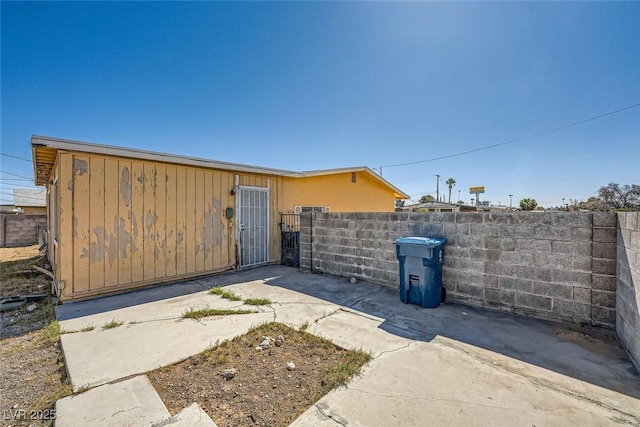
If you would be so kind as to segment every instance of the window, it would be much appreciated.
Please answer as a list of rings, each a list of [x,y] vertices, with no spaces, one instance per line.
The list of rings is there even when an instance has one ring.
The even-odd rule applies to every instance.
[[[328,206],[294,206],[294,213],[297,214],[311,212],[330,212],[330,207]]]

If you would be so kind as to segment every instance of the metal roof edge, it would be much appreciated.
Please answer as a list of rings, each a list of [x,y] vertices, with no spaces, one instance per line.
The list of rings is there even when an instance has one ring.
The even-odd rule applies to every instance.
[[[159,161],[167,163],[181,164],[226,170],[281,176],[298,176],[299,172],[234,163],[229,162],[217,161],[208,159],[157,152],[100,144],[35,135],[32,135],[31,140],[32,147],[42,146],[61,150],[74,151],[117,156],[120,157]],[[35,151],[33,155],[35,158]]]

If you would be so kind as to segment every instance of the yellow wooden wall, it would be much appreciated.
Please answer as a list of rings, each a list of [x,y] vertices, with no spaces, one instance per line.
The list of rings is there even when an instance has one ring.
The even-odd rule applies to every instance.
[[[225,171],[89,154],[59,153],[57,165],[59,176],[59,256],[56,275],[64,284],[62,299],[75,299],[170,281],[233,268],[236,263],[235,228],[235,197],[230,193],[235,184],[235,173]],[[270,204],[271,262],[279,261],[278,177],[240,174],[240,185],[270,187]],[[225,216],[226,207],[234,208],[234,217],[229,221]]]

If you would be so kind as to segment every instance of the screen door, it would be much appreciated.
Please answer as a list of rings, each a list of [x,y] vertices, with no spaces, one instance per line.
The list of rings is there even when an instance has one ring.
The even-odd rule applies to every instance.
[[[244,267],[268,262],[269,258],[269,188],[253,187],[239,186],[239,210],[238,215],[240,267]]]

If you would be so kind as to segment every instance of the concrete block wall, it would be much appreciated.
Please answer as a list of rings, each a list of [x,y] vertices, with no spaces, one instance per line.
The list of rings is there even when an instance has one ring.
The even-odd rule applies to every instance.
[[[320,213],[303,215],[301,233],[301,266],[339,276],[353,277],[390,286],[398,287],[398,263],[393,242],[399,237],[414,236],[445,237],[447,241],[443,266],[443,283],[451,300],[540,318],[611,326],[615,325],[616,250],[616,215],[612,213],[413,213],[399,212],[395,213]]]
[[[640,213],[635,212],[618,213],[617,255],[617,279],[616,294],[617,314],[616,327],[618,335],[635,364],[640,370]]]
[[[0,247],[16,247],[32,245],[38,243],[38,227],[46,230],[47,224],[47,215],[4,214],[0,214]]]

